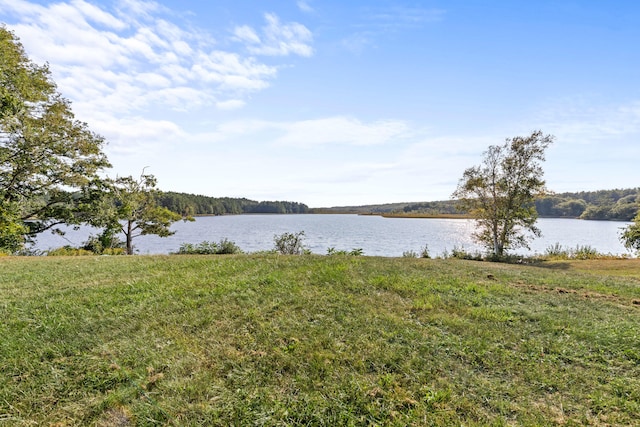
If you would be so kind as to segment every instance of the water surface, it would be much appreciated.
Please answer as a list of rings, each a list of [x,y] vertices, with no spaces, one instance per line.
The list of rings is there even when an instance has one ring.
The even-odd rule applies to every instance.
[[[378,216],[338,215],[309,215],[245,215],[198,217],[195,222],[177,222],[171,228],[177,232],[171,237],[142,236],[133,240],[138,254],[165,254],[177,251],[182,243],[198,243],[204,241],[218,241],[225,238],[233,241],[246,252],[251,252],[274,249],[273,237],[282,233],[305,231],[305,246],[314,253],[326,254],[328,248],[339,250],[363,249],[364,255],[395,257],[411,250],[418,253],[426,244],[432,257],[455,248],[462,248],[470,252],[483,250],[470,238],[475,226],[473,220],[459,219],[385,218]],[[590,221],[571,219],[555,219],[541,218],[537,224],[543,234],[542,238],[535,239],[531,245],[531,251],[521,250],[515,252],[523,254],[542,253],[551,245],[558,243],[565,247],[574,248],[578,245],[588,245],[603,253],[628,254],[619,239],[621,229],[630,223],[611,221]],[[64,237],[46,233],[38,237],[36,248],[44,250],[67,245],[77,246],[98,231],[85,227],[75,231],[69,228]]]

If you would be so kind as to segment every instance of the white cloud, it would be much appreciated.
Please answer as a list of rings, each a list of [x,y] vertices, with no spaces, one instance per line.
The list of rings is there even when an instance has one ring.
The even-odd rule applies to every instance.
[[[442,21],[446,14],[446,10],[420,7],[397,6],[380,7],[364,6],[361,12],[361,18],[352,22],[352,27],[357,29],[355,32],[343,38],[340,43],[344,49],[355,54],[361,54],[365,49],[378,47],[377,40],[383,37],[388,37],[389,34],[412,30],[419,29],[430,23]]]
[[[427,23],[442,21],[446,13],[444,10],[440,9],[417,7],[393,6],[393,7],[374,9],[367,14],[367,19],[379,28],[387,30],[395,30],[403,28],[407,28],[420,27]]]
[[[236,38],[242,41],[252,44],[260,44],[261,42],[260,38],[257,34],[251,27],[245,25],[243,26],[239,26],[234,29],[234,34]]]
[[[397,120],[383,120],[365,123],[353,118],[337,116],[325,118],[289,122],[275,121],[251,120],[243,120],[228,122],[218,126],[215,133],[208,135],[208,139],[222,140],[228,137],[246,136],[254,134],[269,135],[267,140],[276,146],[282,147],[311,148],[323,145],[370,146],[390,143],[406,139],[410,134],[411,130],[409,125],[405,122]]]
[[[368,47],[374,45],[374,43],[369,35],[362,33],[357,33],[348,36],[341,41],[341,44],[346,50],[355,54],[360,54]]]
[[[311,13],[315,12],[315,9],[310,5],[310,1],[308,0],[298,0],[297,3],[298,8],[302,11],[306,13]]]
[[[157,114],[161,109],[168,118],[172,110],[182,111],[206,107],[228,109],[241,107],[251,93],[265,89],[277,75],[277,66],[265,64],[252,57],[220,48],[213,37],[202,32],[165,18],[171,15],[167,9],[153,1],[119,0],[114,7],[93,5],[83,0],[70,0],[41,5],[23,0],[0,0],[0,12],[12,18],[8,27],[16,32],[30,57],[37,63],[50,62],[54,79],[63,95],[72,98],[74,105],[82,105],[82,119],[89,122],[100,113],[108,113],[115,117],[152,110]],[[264,33],[264,43],[251,39],[249,26],[237,31],[236,37],[244,33],[245,41],[260,50],[276,52],[282,55],[292,53],[308,56],[311,48],[307,43],[312,37],[303,25],[294,23],[281,25],[276,15],[270,14]]]
[[[221,101],[217,102],[216,105],[218,109],[223,110],[232,110],[239,109],[245,106],[246,102],[242,100],[232,99],[231,100]]]
[[[267,23],[262,32],[262,36],[249,26],[239,26],[234,29],[234,34],[237,40],[246,43],[249,52],[256,55],[275,56],[285,56],[293,54],[305,57],[309,57],[313,55],[313,49],[310,44],[313,38],[311,31],[301,24],[293,22],[292,23],[282,24],[279,19],[275,14],[269,13],[264,15]]]
[[[71,0],[71,5],[85,17],[92,22],[97,23],[116,30],[124,30],[127,26],[127,24],[121,20],[97,7],[82,0]]]
[[[154,120],[136,116],[124,118],[105,117],[96,124],[92,129],[105,137],[109,143],[107,149],[111,154],[122,155],[136,155],[144,157],[150,153],[161,152],[168,147],[174,144],[174,140],[180,140],[188,136],[176,123],[165,120]]]
[[[598,145],[605,141],[609,141],[609,148],[613,148],[612,144],[640,137],[640,102],[632,102],[620,105],[604,105],[592,100],[588,102],[583,99],[566,99],[558,102],[540,111],[536,119],[541,123],[541,128],[546,132],[553,133],[559,140],[576,145]]]
[[[305,147],[326,144],[377,145],[391,142],[395,139],[406,137],[409,130],[408,126],[405,122],[392,120],[378,121],[370,123],[363,123],[356,119],[344,117],[333,117],[329,118],[309,120],[283,124],[278,126],[285,134],[276,140],[277,144],[289,145],[299,147]]]

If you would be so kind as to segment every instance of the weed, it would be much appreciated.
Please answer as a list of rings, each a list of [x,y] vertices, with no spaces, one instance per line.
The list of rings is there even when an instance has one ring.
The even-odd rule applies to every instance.
[[[191,255],[198,254],[202,255],[209,254],[221,255],[226,254],[239,254],[243,252],[237,244],[225,238],[217,242],[204,241],[197,244],[183,243],[176,254],[183,255]]]

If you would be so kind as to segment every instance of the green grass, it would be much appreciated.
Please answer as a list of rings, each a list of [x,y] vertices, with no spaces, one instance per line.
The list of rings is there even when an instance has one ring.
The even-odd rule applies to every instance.
[[[226,256],[44,257],[0,257],[0,425],[95,425],[100,426],[157,425],[355,426],[374,425],[638,425],[640,414],[640,260],[546,262],[538,266],[510,265],[458,260],[321,256],[233,255]]]

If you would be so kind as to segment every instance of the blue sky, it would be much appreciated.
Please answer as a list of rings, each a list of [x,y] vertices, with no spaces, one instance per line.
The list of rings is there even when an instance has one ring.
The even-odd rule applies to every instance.
[[[216,196],[245,197],[258,200],[293,200],[314,207],[449,199],[465,168],[479,164],[487,147],[538,129],[557,136],[544,165],[548,188],[557,192],[640,187],[640,2],[619,0],[455,1],[220,0],[214,1],[69,0],[51,1],[0,0],[0,21],[16,33],[34,62],[48,62],[61,94],[72,101],[76,116],[109,141],[106,151],[114,166],[109,175],[138,175],[144,167],[158,178],[160,189]]]

